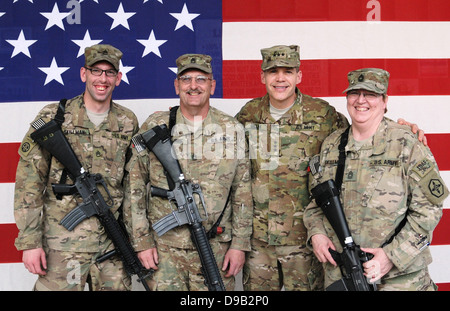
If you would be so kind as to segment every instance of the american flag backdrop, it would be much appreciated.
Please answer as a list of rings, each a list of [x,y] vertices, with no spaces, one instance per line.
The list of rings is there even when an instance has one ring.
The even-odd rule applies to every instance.
[[[299,87],[303,93],[325,99],[346,115],[345,98],[341,92],[347,87],[346,72],[363,67],[381,67],[391,72],[387,116],[395,120],[400,117],[418,124],[425,132],[446,184],[450,187],[450,160],[447,153],[450,148],[450,1],[444,0],[207,0],[0,0],[0,167],[0,290],[31,290],[36,277],[27,272],[21,262],[22,253],[15,250],[14,243],[17,231],[13,215],[14,184],[19,144],[36,114],[45,104],[78,95],[85,89],[78,72],[84,64],[84,47],[99,43],[112,44],[124,52],[121,67],[123,74],[122,82],[113,95],[114,100],[132,109],[142,123],[150,113],[176,105],[178,101],[173,87],[175,60],[179,55],[192,52],[210,54],[213,58],[213,70],[218,85],[211,101],[213,106],[233,115],[251,98],[265,95],[265,87],[260,83],[261,48],[282,44],[300,44],[303,80]],[[444,215],[436,230],[430,247],[434,260],[430,267],[430,274],[441,290],[450,290],[450,198],[444,202]]]

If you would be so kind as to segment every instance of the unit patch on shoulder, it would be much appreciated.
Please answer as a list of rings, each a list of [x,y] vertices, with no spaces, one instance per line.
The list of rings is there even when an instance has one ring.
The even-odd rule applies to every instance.
[[[428,186],[430,193],[434,196],[438,198],[444,195],[444,186],[440,179],[431,179]]]
[[[418,184],[422,192],[431,203],[436,205],[441,204],[448,195],[448,190],[441,177],[438,171],[433,162],[427,159],[423,159],[415,165],[412,171],[419,177]]]
[[[19,153],[21,157],[27,157],[30,152],[37,144],[37,143],[32,140],[28,135],[23,141],[19,149]]]

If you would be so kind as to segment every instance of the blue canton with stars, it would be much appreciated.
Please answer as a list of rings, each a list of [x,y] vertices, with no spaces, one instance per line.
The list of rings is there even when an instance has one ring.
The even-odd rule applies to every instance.
[[[112,45],[120,49],[123,53],[121,68],[123,75],[121,83],[114,91],[113,99],[172,98],[176,97],[173,82],[176,75],[176,57],[186,53],[200,53],[212,55],[214,76],[218,82],[214,97],[222,97],[222,2],[215,0],[78,0],[1,0],[0,5],[0,102],[37,101],[55,101],[61,98],[71,98],[84,92],[84,85],[80,79],[80,69],[84,64],[84,48],[99,43]]]

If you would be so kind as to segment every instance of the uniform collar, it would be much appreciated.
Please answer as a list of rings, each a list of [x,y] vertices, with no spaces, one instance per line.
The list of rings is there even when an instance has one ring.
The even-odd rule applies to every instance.
[[[386,152],[387,140],[387,130],[388,124],[386,118],[383,118],[378,127],[374,135],[373,136],[371,150],[372,148],[372,154],[370,155],[380,155]],[[350,131],[349,141],[346,147],[346,151],[356,151],[355,141],[353,137],[352,131]],[[364,146],[361,148],[365,148]]]
[[[194,137],[195,138],[196,138],[202,135],[205,136],[211,136],[215,134],[215,127],[213,126],[208,126],[206,125],[213,124],[220,124],[219,121],[214,113],[214,108],[210,106],[208,112],[206,116],[202,121],[202,126],[195,132]],[[186,124],[185,120],[182,114],[181,109],[178,109],[176,115],[176,124]],[[175,137],[176,136],[179,137],[184,136],[192,134],[191,133],[187,131],[183,131],[183,133],[176,133]]]
[[[73,116],[74,124],[75,126],[88,128],[91,127],[95,127],[90,121],[88,116],[83,97],[84,93],[71,100],[67,105],[66,112],[71,114]],[[106,123],[104,121],[100,126],[101,129],[107,129],[111,131],[119,131],[119,122],[116,115],[117,107],[115,103],[111,100],[110,108],[109,112],[107,116]]]
[[[303,119],[303,112],[300,108],[302,101],[303,96],[297,86],[295,91],[296,95],[297,95],[293,105],[277,122],[271,115],[270,112],[270,102],[268,93],[264,96],[262,100],[262,104],[261,123],[270,123],[291,124],[291,120],[300,120],[300,124]]]

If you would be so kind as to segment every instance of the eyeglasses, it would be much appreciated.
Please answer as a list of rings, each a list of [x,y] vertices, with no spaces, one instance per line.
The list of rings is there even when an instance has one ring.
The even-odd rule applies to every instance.
[[[355,100],[359,98],[362,94],[367,101],[374,101],[380,96],[382,95],[374,93],[370,93],[355,91],[349,91],[347,94],[347,98],[351,100]]]
[[[119,72],[113,69],[110,69],[104,70],[97,68],[93,68],[83,67],[88,70],[95,76],[101,76],[105,71],[106,76],[109,77],[113,77],[117,76],[118,73]]]
[[[189,75],[184,75],[177,78],[184,84],[186,84],[186,85],[191,83],[192,79],[195,79],[195,82],[200,85],[204,85],[209,80],[214,80],[210,78],[202,75],[199,75],[195,77],[193,77]]]

